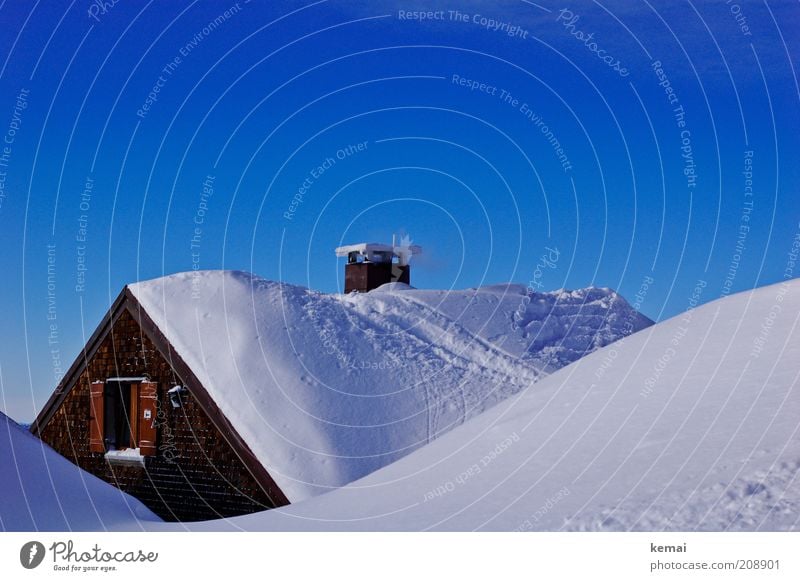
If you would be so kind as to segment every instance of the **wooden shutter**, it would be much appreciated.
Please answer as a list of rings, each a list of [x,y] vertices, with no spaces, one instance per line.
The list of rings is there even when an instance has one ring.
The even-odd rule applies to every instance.
[[[156,443],[157,383],[151,382],[143,382],[139,384],[138,402],[136,406],[138,417],[137,425],[138,429],[138,433],[135,439],[142,456],[154,456],[156,453]],[[132,424],[132,429],[135,429]]]
[[[90,413],[89,446],[90,452],[105,453],[104,438],[104,394],[105,384],[101,382],[90,383]]]
[[[134,448],[138,447],[139,435],[139,429],[138,427],[140,422],[139,409],[139,395],[140,389],[138,383],[132,383],[129,388],[130,394],[130,408],[128,411],[128,417],[130,432],[130,446]]]

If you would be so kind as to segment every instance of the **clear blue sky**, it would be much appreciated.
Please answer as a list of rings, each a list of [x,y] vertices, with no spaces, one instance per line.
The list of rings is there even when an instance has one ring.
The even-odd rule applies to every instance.
[[[698,280],[706,281],[700,301],[782,280],[800,219],[797,165],[800,92],[794,66],[800,59],[800,11],[797,2],[538,2],[156,2],[80,3],[7,1],[0,8],[0,131],[6,148],[0,158],[0,233],[3,282],[0,291],[2,399],[0,408],[21,421],[30,420],[56,385],[55,355],[66,369],[125,283],[192,269],[239,269],[332,293],[341,287],[342,269],[332,250],[341,243],[389,240],[392,232],[406,232],[426,250],[412,272],[416,287],[446,288],[535,279],[544,288],[613,286],[632,301],[644,280],[652,280],[640,309],[655,320],[685,311]],[[547,248],[558,249],[558,261],[534,273]],[[423,8],[438,11],[422,22],[412,13]],[[48,258],[54,274],[48,290]]]

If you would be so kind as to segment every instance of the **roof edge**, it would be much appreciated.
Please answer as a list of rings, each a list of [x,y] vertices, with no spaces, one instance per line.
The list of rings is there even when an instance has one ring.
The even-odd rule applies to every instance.
[[[60,381],[30,427],[30,432],[39,437],[41,431],[47,424],[57,409],[75,385],[76,380],[85,369],[89,361],[96,351],[100,344],[108,334],[118,318],[122,314],[127,296],[127,286],[125,286],[110,307],[80,353]]]

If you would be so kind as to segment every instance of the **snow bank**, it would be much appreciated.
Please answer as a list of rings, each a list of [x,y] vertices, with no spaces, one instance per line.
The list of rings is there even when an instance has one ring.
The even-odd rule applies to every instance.
[[[397,462],[332,493],[285,508],[223,521],[196,524],[195,528],[293,529],[430,530],[796,530],[800,525],[800,386],[800,279],[717,300],[609,346],[544,379],[532,390],[524,391]]]
[[[122,529],[133,530],[140,528],[140,521],[161,521],[158,517],[137,500],[77,467],[0,412],[0,531],[21,531],[44,530],[50,531]]]
[[[132,291],[292,502],[340,487],[393,462],[537,381],[547,372],[651,323],[608,289],[528,295],[524,286],[510,285],[452,292],[415,290],[406,285],[388,285],[367,294],[327,295],[294,286],[271,282],[243,272],[209,271],[179,274],[129,286]]]

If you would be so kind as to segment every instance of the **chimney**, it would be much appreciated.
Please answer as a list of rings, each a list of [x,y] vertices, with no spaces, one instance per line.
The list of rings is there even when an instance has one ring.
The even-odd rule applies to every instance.
[[[419,254],[423,251],[420,246],[411,244],[409,236],[402,236],[398,245],[397,236],[393,235],[391,245],[376,243],[362,243],[338,247],[335,252],[338,257],[347,257],[345,268],[345,294],[355,291],[362,292],[367,292],[389,282],[399,282],[410,284],[410,260],[413,255]]]

